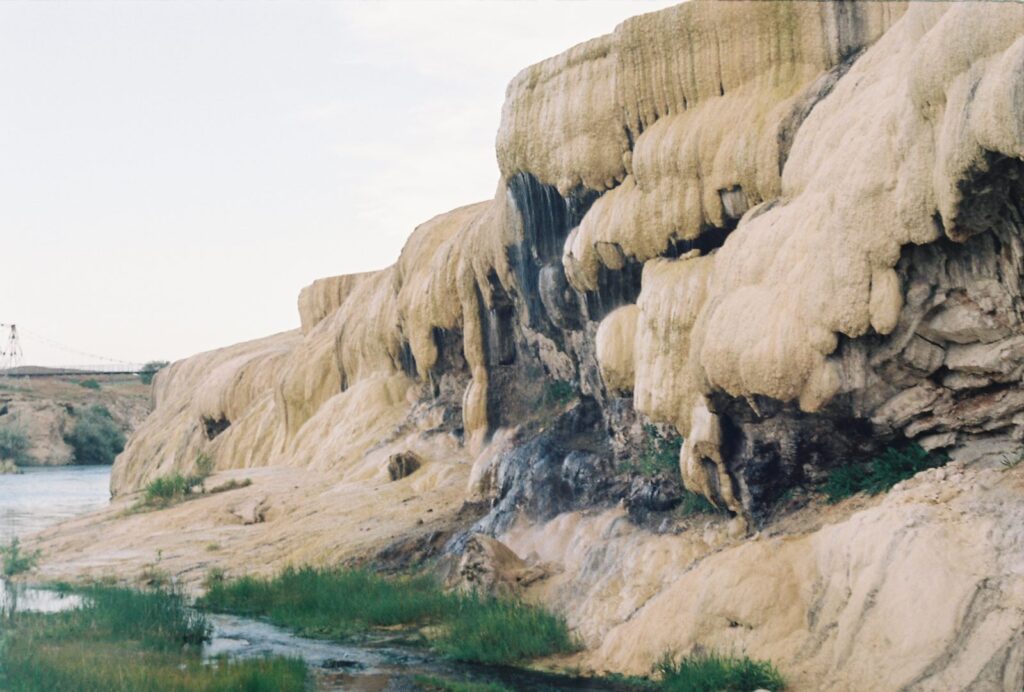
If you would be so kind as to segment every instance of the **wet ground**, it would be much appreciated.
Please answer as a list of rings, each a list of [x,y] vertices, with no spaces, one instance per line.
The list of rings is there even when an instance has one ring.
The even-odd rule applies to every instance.
[[[421,690],[416,678],[423,676],[479,684],[496,683],[513,690],[624,690],[626,686],[583,678],[559,676],[512,667],[465,664],[442,659],[423,649],[398,645],[400,636],[389,639],[382,636],[366,644],[346,644],[301,637],[265,622],[237,616],[214,614],[208,616],[213,628],[212,639],[204,648],[204,657],[211,659],[222,655],[237,658],[282,655],[303,658],[313,671],[318,690],[388,691]],[[109,502],[109,467],[72,466],[26,469],[24,474],[0,476],[0,545],[7,545],[14,536],[22,537],[64,520],[101,508]],[[16,607],[19,611],[56,612],[81,605],[82,597],[42,588],[6,587],[0,579],[0,608]]]

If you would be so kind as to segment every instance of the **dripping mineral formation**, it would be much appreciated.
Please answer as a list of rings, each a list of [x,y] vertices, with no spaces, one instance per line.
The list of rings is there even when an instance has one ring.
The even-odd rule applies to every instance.
[[[1024,8],[1019,4],[694,2],[630,19],[605,35],[522,71],[509,85],[496,145],[501,174],[494,199],[444,213],[416,227],[395,265],[379,272],[317,280],[298,296],[302,329],[188,358],[157,375],[155,409],[115,464],[112,490],[125,497],[171,471],[188,473],[203,454],[226,476],[253,478],[253,486],[148,515],[90,518],[43,538],[51,573],[141,569],[159,548],[166,568],[198,581],[203,563],[239,572],[361,557],[397,566],[439,554],[453,572],[542,600],[565,614],[586,645],[579,666],[643,674],[666,651],[686,652],[697,646],[772,659],[797,689],[1020,689],[1024,681],[1024,464],[1014,465],[1024,443]],[[881,494],[827,506],[815,491],[831,472],[911,442],[952,459]],[[637,472],[636,458],[679,435],[678,474]],[[720,512],[681,518],[675,506],[696,493]],[[223,555],[199,554],[207,536],[221,541]]]

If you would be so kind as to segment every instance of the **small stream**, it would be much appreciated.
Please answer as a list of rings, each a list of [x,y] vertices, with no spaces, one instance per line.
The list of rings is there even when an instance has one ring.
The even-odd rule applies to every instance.
[[[385,640],[372,644],[344,644],[302,637],[265,622],[231,615],[211,614],[208,618],[213,628],[211,641],[203,648],[206,660],[222,656],[239,658],[281,655],[303,658],[313,671],[317,690],[398,691],[422,689],[415,682],[416,676],[429,676],[474,683],[497,683],[514,690],[616,690],[629,688],[607,682],[553,675],[511,667],[462,664],[440,658],[423,649],[398,646]],[[0,475],[0,545],[7,545],[12,538],[26,536],[61,521],[101,508],[109,502],[109,467],[69,466],[27,469],[20,475]],[[55,612],[82,606],[82,597],[44,588],[10,587],[0,580],[0,609],[13,607],[22,612]]]

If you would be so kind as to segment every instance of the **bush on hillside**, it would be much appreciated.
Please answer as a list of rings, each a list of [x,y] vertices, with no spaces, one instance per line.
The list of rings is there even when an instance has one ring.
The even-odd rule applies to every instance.
[[[168,361],[150,361],[143,365],[138,374],[142,383],[147,385],[151,384],[153,379],[158,371],[170,364]]]
[[[112,464],[116,456],[124,449],[125,437],[113,419],[108,409],[101,405],[93,405],[78,416],[73,430],[65,436],[65,441],[72,447],[74,464],[107,465]]]
[[[21,425],[16,422],[11,422],[0,425],[0,461],[9,460],[18,465],[24,465],[32,461],[28,453],[30,445],[27,433]]]

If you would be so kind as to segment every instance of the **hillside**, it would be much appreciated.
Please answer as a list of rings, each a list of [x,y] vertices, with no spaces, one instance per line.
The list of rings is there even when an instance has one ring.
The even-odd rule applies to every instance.
[[[101,407],[109,412],[116,426],[127,436],[137,428],[151,411],[151,387],[142,384],[137,376],[99,377],[83,374],[75,377],[0,377],[0,429],[12,428],[24,433],[29,441],[28,456],[19,463],[34,465],[61,465],[75,462],[72,448],[65,442],[65,437],[72,432],[78,419],[92,407]]]

